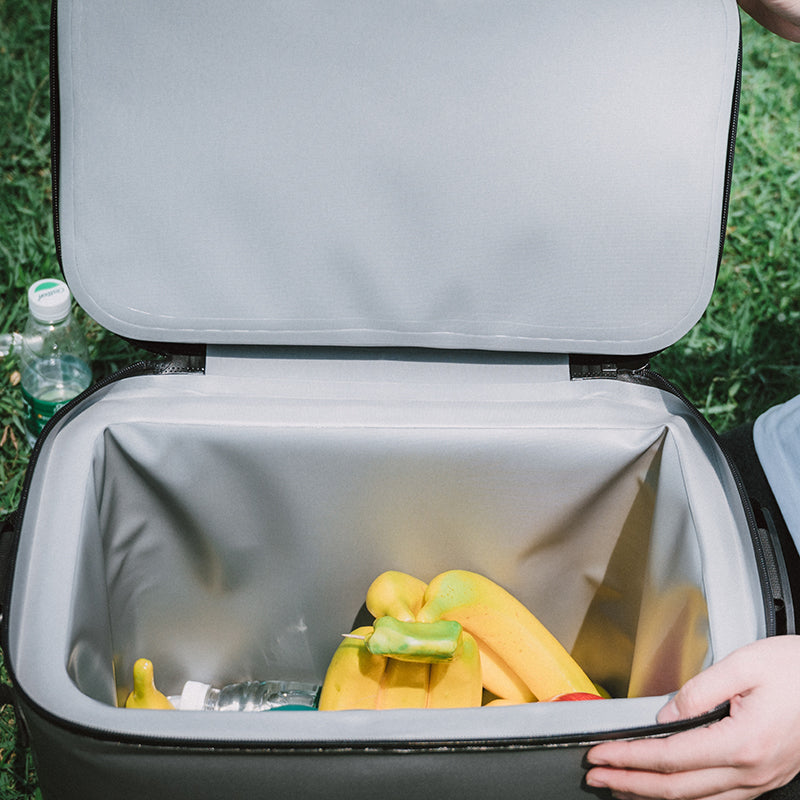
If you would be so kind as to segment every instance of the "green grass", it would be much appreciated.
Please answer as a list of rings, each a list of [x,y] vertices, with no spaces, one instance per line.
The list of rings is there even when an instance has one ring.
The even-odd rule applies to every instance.
[[[701,322],[678,343],[652,361],[653,367],[679,384],[719,431],[754,419],[767,408],[800,393],[800,47],[770,35],[746,18],[744,22],[744,70],[738,138],[725,252],[714,296]]]
[[[727,245],[715,295],[704,318],[684,339],[652,361],[654,367],[680,385],[719,431],[755,418],[763,410],[800,392],[800,48],[773,37],[745,19],[744,83]],[[48,35],[49,3],[42,0],[0,0],[0,298],[0,333],[21,329],[25,313],[25,289],[33,280],[58,273],[52,238],[49,150]],[[14,357],[0,360],[0,517],[16,507],[29,453],[21,424],[21,401],[16,381]],[[0,797],[7,800],[38,797],[29,752],[16,742],[14,716],[7,706],[0,711]],[[142,353],[81,315],[90,343],[96,379],[139,357]],[[0,678],[6,679],[0,662]]]
[[[38,0],[0,0],[0,299],[0,334],[22,329],[26,312],[26,288],[36,279],[60,274],[53,243],[49,126],[49,2]],[[28,455],[22,423],[22,400],[16,384],[18,377],[16,361],[13,356],[0,361],[0,518],[16,507]],[[78,309],[76,313],[88,336],[95,380],[138,357],[142,354],[119,338],[101,328]]]

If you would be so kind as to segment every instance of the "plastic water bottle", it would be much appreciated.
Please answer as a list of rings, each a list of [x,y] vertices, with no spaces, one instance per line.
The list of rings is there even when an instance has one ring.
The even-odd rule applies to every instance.
[[[22,334],[17,332],[0,334],[0,358],[3,358],[7,356],[17,347],[22,343]]]
[[[178,710],[228,711],[242,711],[246,712],[280,710],[311,710],[316,709],[320,688],[318,684],[290,681],[250,681],[232,684],[219,688],[196,681],[188,681],[184,686],[181,695],[168,698]]]
[[[28,438],[31,445],[57,410],[88,387],[91,382],[87,343],[73,318],[71,310],[71,294],[65,282],[55,279],[44,279],[36,282],[28,290],[29,317],[19,344],[21,383],[26,415],[25,419]]]

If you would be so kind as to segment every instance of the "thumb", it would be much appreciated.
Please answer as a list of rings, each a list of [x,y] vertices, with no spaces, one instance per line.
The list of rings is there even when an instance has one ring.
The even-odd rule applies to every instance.
[[[661,710],[656,717],[659,723],[667,723],[698,716],[713,709],[737,695],[744,693],[752,689],[754,684],[753,676],[749,674],[748,661],[737,651],[688,680]]]

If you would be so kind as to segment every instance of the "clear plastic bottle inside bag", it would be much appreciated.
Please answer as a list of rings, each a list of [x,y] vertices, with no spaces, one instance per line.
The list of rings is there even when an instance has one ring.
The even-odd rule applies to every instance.
[[[246,712],[280,710],[312,710],[316,707],[320,688],[318,684],[290,681],[249,681],[227,685],[222,688],[217,688],[201,682],[189,681],[184,685],[181,695],[168,698],[177,710],[228,711],[242,711]]]

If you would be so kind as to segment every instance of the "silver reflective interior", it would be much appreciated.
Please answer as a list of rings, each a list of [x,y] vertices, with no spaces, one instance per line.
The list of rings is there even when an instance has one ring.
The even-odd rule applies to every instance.
[[[244,679],[321,680],[340,635],[350,630],[372,579],[385,569],[401,569],[426,580],[451,567],[477,570],[502,584],[530,608],[573,653],[593,679],[621,698],[667,693],[738,642],[760,634],[751,554],[736,495],[718,452],[688,417],[665,408],[676,401],[644,387],[625,387],[636,402],[615,411],[617,388],[544,387],[497,416],[481,396],[463,406],[444,400],[384,404],[338,399],[338,409],[317,400],[251,398],[238,421],[227,397],[216,398],[210,418],[182,424],[177,421],[193,393],[157,404],[134,421],[117,420],[99,404],[84,415],[101,421],[85,486],[67,642],[67,670],[80,692],[106,704],[118,704],[130,690],[132,663],[141,656],[153,660],[160,689],[177,694],[187,678],[221,684]]]
[[[61,0],[59,12],[59,216],[64,273],[80,305],[103,326],[135,340],[232,344],[411,346],[572,353],[652,353],[677,341],[701,317],[716,277],[739,37],[736,4],[719,0],[539,1],[431,0],[296,0],[291,4],[258,0],[196,0],[190,15],[176,2]]]

